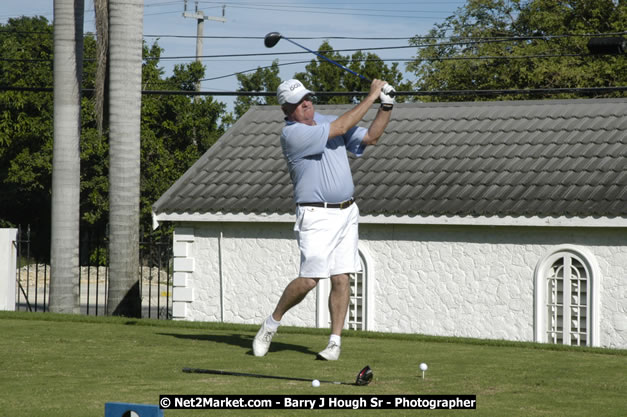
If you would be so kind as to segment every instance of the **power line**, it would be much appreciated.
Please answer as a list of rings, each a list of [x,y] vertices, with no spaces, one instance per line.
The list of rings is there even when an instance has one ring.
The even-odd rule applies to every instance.
[[[359,48],[337,49],[326,51],[319,51],[323,54],[333,52],[377,51],[399,49],[425,48],[432,47],[453,46],[470,45],[474,45],[492,43],[500,43],[509,41],[511,39],[492,38],[488,39],[433,43],[425,44],[418,44],[398,46],[377,47]],[[266,56],[287,55],[304,54],[309,52],[300,51],[295,52],[256,53],[240,54],[233,54],[211,55],[202,56],[199,58],[223,58],[234,57],[257,56]],[[174,57],[162,56],[157,59],[162,59],[166,60],[175,59],[179,60],[195,58],[197,57],[185,56],[176,56]],[[529,40],[529,38],[517,38],[518,41],[522,41]]]
[[[402,15],[384,14],[382,13],[397,11],[395,10],[379,10],[379,13],[361,13],[353,11],[355,10],[363,10],[363,8],[340,9],[342,10],[346,10],[346,12],[335,11],[331,12],[321,11],[321,7],[295,6],[286,5],[276,6],[268,6],[264,7],[248,5],[246,6],[241,6],[229,4],[229,8],[236,9],[241,9],[265,11],[300,13],[313,14],[332,15],[334,16],[339,15],[362,16],[367,17],[390,18],[416,19],[419,20],[435,20],[444,19],[450,16],[450,12],[444,11],[433,12],[417,11],[399,11]],[[424,16],[425,13],[431,13],[446,14],[446,16],[439,17],[431,16]],[[421,13],[421,16],[411,16],[406,13]],[[325,7],[324,10],[329,9],[329,7]],[[373,11],[378,11],[373,9],[369,9]]]
[[[429,57],[398,60],[402,62],[426,61],[471,60],[511,60],[534,59],[559,58],[560,57],[589,57],[594,55],[587,53],[582,53],[578,54],[574,53],[575,54],[545,54],[527,55],[505,56],[469,56],[447,57]]]
[[[494,41],[507,41],[550,40],[564,38],[591,37],[598,37],[627,35],[627,31],[619,32],[595,33],[580,33],[582,34],[571,33],[555,35],[505,36],[493,36],[489,37],[481,36],[422,36],[418,35],[395,37],[365,37],[343,36],[314,36],[304,37],[290,36],[291,39],[298,40],[370,40],[374,41],[389,40],[422,40],[453,39],[460,43],[462,40],[473,41],[479,41],[483,40]],[[200,38],[207,39],[260,40],[264,40],[264,36],[232,36],[210,35],[205,35]],[[49,31],[30,31],[7,29],[0,29],[0,33],[13,34],[42,34],[53,35],[52,29]],[[195,39],[198,37],[194,35],[158,34],[144,34],[143,38],[188,38]],[[84,35],[92,35],[92,32],[85,32]]]
[[[307,54],[310,52],[302,51],[295,51],[293,52],[259,53],[235,54],[229,54],[207,55],[202,56],[199,58],[206,60],[210,59],[223,58],[248,57],[280,56],[289,55],[300,55]],[[381,50],[404,49],[426,47],[428,46],[408,46],[404,47],[390,47],[372,48],[350,49],[337,49],[329,51],[318,51],[324,55],[333,52],[353,52]],[[154,58],[148,57],[144,59],[148,60],[181,60],[196,59],[196,56],[173,56],[171,57],[156,57]],[[451,59],[458,59],[458,57],[442,57],[440,58],[416,58],[411,60],[419,60],[438,59],[442,60]],[[478,57],[462,57],[462,59],[491,59],[496,57]],[[587,56],[587,54],[561,54],[553,56]],[[527,56],[520,56],[524,58],[531,57],[543,57],[543,55],[531,55]]]
[[[587,53],[582,53],[578,54],[574,53],[572,54],[550,54],[520,55],[500,56],[496,55],[484,56],[468,56],[446,57],[385,58],[371,59],[366,58],[360,59],[336,59],[336,61],[341,63],[352,62],[405,62],[428,61],[454,61],[458,60],[462,61],[467,60],[512,60],[535,59],[541,59],[571,57],[598,57],[598,55]],[[4,58],[0,57],[0,62],[53,62],[52,58],[44,59]],[[238,74],[272,67],[272,65],[267,66],[263,66],[213,78],[202,79],[202,81],[224,78]],[[232,57],[247,56],[249,55],[219,55],[215,56],[204,56],[202,60],[209,60],[215,58]],[[309,63],[314,59],[303,61],[295,61],[284,63],[278,63],[277,66],[283,66]],[[84,62],[93,62],[96,58],[84,58]],[[283,53],[286,54],[306,54],[306,52]],[[157,60],[160,58],[154,58],[146,57],[145,60]],[[246,60],[249,61],[257,61],[255,60]],[[253,54],[249,56],[257,56]]]
[[[474,95],[487,96],[510,95],[533,95],[556,94],[606,94],[612,92],[627,92],[627,86],[621,86],[619,87],[596,87],[574,88],[548,88],[526,89],[479,90],[453,90],[423,91],[400,91],[395,93],[396,96],[464,96]],[[172,94],[179,95],[233,96],[276,96],[276,92],[236,91],[211,92],[193,91],[160,91],[144,90],[141,94],[150,95],[168,95]],[[366,96],[369,92],[316,92],[316,96]]]
[[[627,31],[621,32],[599,33],[587,33],[577,34],[573,33],[556,35],[509,36],[492,36],[488,37],[484,36],[424,36],[419,35],[396,37],[364,37],[342,36],[320,36],[298,37],[290,36],[290,39],[297,40],[372,40],[376,41],[383,40],[405,40],[409,41],[414,39],[418,40],[437,39],[453,39],[459,42],[463,40],[473,41],[488,40],[492,41],[496,40],[505,41],[509,40],[514,41],[543,40],[548,40],[564,38],[589,37],[594,37],[617,36],[626,35]],[[207,39],[221,39],[250,40],[252,39],[263,40],[265,36],[234,36],[209,35],[201,37]],[[158,38],[197,38],[193,35],[180,35],[158,34],[144,34],[143,37]]]
[[[403,58],[395,59],[361,59],[357,60],[337,59],[336,61],[340,63],[355,62],[405,62],[428,61],[483,60],[512,60],[535,59],[543,59],[563,57],[585,57],[594,56],[591,54],[545,54],[541,55],[507,56],[483,56],[473,57],[469,56],[465,57],[442,57],[420,58],[415,58],[407,59]],[[263,69],[273,68],[273,64],[266,66],[262,66],[233,73],[209,78],[204,78],[198,81],[213,81]],[[311,63],[311,59],[307,61],[296,61],[284,63],[277,63],[276,66],[284,66]]]
[[[290,39],[299,40],[325,40],[329,39],[344,40],[410,40],[415,36],[393,37],[359,37],[337,36],[318,36],[316,37],[290,37]],[[224,39],[247,40],[255,39],[258,40],[263,40],[265,36],[231,36],[211,35],[201,36],[206,39]],[[143,37],[156,38],[197,38],[193,35],[170,35],[164,34],[160,35],[150,34],[144,34]],[[425,37],[428,38],[437,38],[435,37]]]
[[[456,0],[450,1],[420,1],[419,4],[424,5],[433,4],[431,5],[454,4],[461,5],[465,2],[462,0]],[[326,4],[337,5],[347,4],[355,7],[354,3],[331,0],[326,1],[318,0],[316,2],[317,5],[328,5]],[[294,6],[295,2],[291,0],[278,1],[274,0],[272,3],[260,4],[266,6],[280,6],[285,5]],[[389,6],[396,5],[416,5],[418,1],[414,0],[409,1],[391,1],[384,3]],[[200,0],[198,4],[216,4],[221,5],[225,3],[224,1],[218,1]],[[381,1],[360,1],[358,5],[381,5]],[[245,1],[229,1],[227,5],[238,4],[248,5],[252,3]],[[253,4],[259,4],[257,1]]]
[[[457,4],[461,5],[465,2],[462,0],[447,1],[420,1],[420,5],[432,4],[436,5],[447,4]],[[343,4],[355,5],[354,3],[331,0],[324,1],[322,0],[317,0],[315,3],[319,5],[330,4],[334,5]],[[392,1],[384,3],[389,6],[394,5],[415,5],[417,0],[411,0],[409,1]],[[278,6],[283,5],[294,5],[294,0],[288,0],[280,1],[274,0],[272,3],[264,5],[274,5]],[[217,4],[222,5],[225,1],[218,1],[200,0],[199,4]],[[359,5],[367,5],[371,4],[376,5],[380,5],[381,1],[360,1]],[[227,5],[236,4],[251,4],[250,2],[234,1],[229,1]]]
[[[595,54],[585,53],[574,54],[549,54],[519,55],[501,56],[497,55],[483,56],[465,56],[443,57],[425,57],[403,58],[386,58],[370,59],[366,58],[360,59],[345,59],[339,58],[335,60],[340,63],[353,62],[408,62],[425,61],[488,60],[512,60],[535,59],[541,59],[571,57],[599,57]],[[53,62],[53,58],[47,59],[5,58],[0,57],[0,62]],[[201,81],[205,81],[223,78],[260,69],[272,68],[272,65],[255,68],[213,78],[202,79]],[[205,60],[209,60],[214,58],[233,57],[257,56],[257,54],[252,54],[248,55],[224,55],[208,56],[200,57]],[[277,65],[282,66],[309,63],[314,59],[303,61],[295,61],[284,63],[278,63]],[[84,58],[83,61],[88,62],[93,62],[96,58]],[[305,54],[308,52],[292,52],[290,53],[280,53],[283,54]],[[154,58],[146,57],[145,60],[157,60],[161,58]],[[183,58],[195,58],[193,57],[180,57]],[[255,60],[246,60],[249,61],[257,61]]]
[[[53,30],[51,26],[49,31],[29,31],[6,29],[0,29],[0,33],[7,34],[46,34],[52,36],[53,34]]]
[[[0,62],[45,62],[52,63],[54,59],[50,58],[46,59],[44,58],[34,58],[30,59],[24,58],[4,58],[0,57]]]
[[[272,68],[272,65],[269,66],[257,67],[253,69],[244,70],[229,74],[215,77],[200,79],[201,82],[208,81],[213,81],[238,75],[259,70],[260,69],[265,69]],[[302,64],[308,63],[311,61],[293,61],[295,62],[283,63],[277,63],[276,66],[282,66]]]
[[[458,96],[479,95],[483,96],[514,95],[572,94],[605,94],[613,92],[627,92],[627,86],[616,86],[614,87],[588,87],[566,88],[545,88],[523,89],[502,89],[480,90],[445,90],[423,91],[401,91],[395,92],[396,96]],[[199,96],[276,96],[276,92],[256,91],[204,91],[160,90],[142,90],[142,95],[174,95]],[[0,86],[0,91],[37,92],[53,92],[53,87],[22,87]],[[351,92],[316,92],[316,96],[365,96],[370,93],[363,91],[355,91]],[[94,89],[82,89],[82,93],[86,95],[93,94]]]
[[[298,55],[309,54],[309,52],[303,51],[295,51],[293,52],[284,52],[262,53],[229,54],[208,55],[200,56],[203,59],[222,58],[245,57],[279,56],[286,55]],[[169,56],[164,57],[148,58],[146,59],[155,60],[179,60],[196,59],[195,56]],[[341,49],[330,51],[320,51],[320,53],[325,54],[331,52],[343,52],[358,51],[379,49],[377,50],[387,49],[389,48],[369,48],[370,49]],[[404,47],[398,47],[390,48],[389,49],[399,49],[416,48],[413,46],[406,46]]]
[[[46,62],[51,63],[53,62],[53,58],[8,58],[0,57],[0,62]],[[97,60],[94,58],[83,58],[84,63],[85,62],[93,62]]]
[[[463,1],[433,1],[416,3],[416,1],[398,2],[385,2],[386,9],[376,8],[368,8],[364,6],[371,5],[382,6],[381,2],[361,2],[357,5],[353,3],[346,3],[334,1],[327,2],[317,1],[315,5],[311,5],[304,3],[295,3],[292,1],[264,3],[255,2],[255,3],[246,2],[228,1],[227,7],[234,9],[245,9],[278,12],[306,13],[309,15],[313,13],[328,15],[340,15],[363,16],[415,18],[420,19],[430,19],[425,14],[431,14],[433,19],[443,19],[449,16],[452,12],[449,7],[444,10],[435,9],[427,10],[411,8],[412,9],[402,9],[394,8],[391,6],[408,5],[412,6],[443,5],[462,5]],[[224,2],[199,1],[199,4],[218,5],[224,4]],[[394,15],[384,14],[391,12],[403,13],[403,15]],[[407,13],[419,13],[421,16],[408,16]],[[367,13],[359,13],[362,12],[374,12],[377,14]],[[344,5],[348,7],[340,7]]]
[[[531,38],[488,38],[490,39],[471,40],[463,42],[445,42],[426,44],[420,44],[382,47],[338,49],[327,51],[320,51],[321,53],[340,52],[371,51],[378,50],[406,49],[448,46],[471,45],[486,43],[498,43],[513,39],[518,41],[527,40]],[[245,57],[271,56],[304,54],[309,53],[304,51],[295,51],[293,52],[253,53],[241,54],[228,54],[197,56],[172,56],[146,57],[145,60],[164,60],[207,59]],[[541,55],[511,56],[448,57],[416,58],[409,61],[419,60],[423,61],[444,60],[466,60],[505,59],[518,59],[537,58],[560,57],[587,56],[590,54],[543,54]],[[44,59],[22,59],[0,58],[0,61],[30,62],[47,61],[51,61]],[[404,59],[388,59],[385,61],[408,61]],[[554,35],[553,38],[575,35]],[[593,34],[583,34],[578,36],[593,36]],[[94,60],[85,57],[85,61]],[[546,35],[541,39],[547,40]],[[248,40],[252,37],[246,37]]]
[[[228,2],[227,6],[234,9],[255,10],[277,12],[286,12],[297,13],[333,15],[370,16],[396,18],[425,19],[435,19],[433,20],[445,19],[451,12],[446,10],[442,11],[412,10],[398,10],[401,15],[392,15],[380,14],[383,12],[393,12],[397,10],[365,9],[363,7],[364,4],[376,4],[380,5],[380,3],[362,3],[358,6],[351,3],[352,7],[342,8],[327,6],[323,7],[325,11],[319,7],[308,6],[304,4],[296,5],[292,2],[280,3],[254,3]],[[165,1],[157,3],[148,3],[144,5],[144,9],[153,7],[176,6],[182,3],[174,1]],[[167,11],[150,13],[144,13],[145,16],[180,13],[180,10]],[[214,5],[204,8],[211,8],[220,7],[226,3],[224,2],[199,2]],[[380,11],[376,14],[366,13],[358,13],[359,10],[374,11],[372,12]],[[408,16],[407,13],[420,13],[420,16]],[[47,11],[39,15],[51,15],[53,11]],[[406,4],[415,5],[415,2],[395,3],[398,4]],[[85,10],[86,15],[94,11],[92,9]],[[431,2],[434,4],[442,4],[447,2]],[[448,2],[450,4],[462,4],[459,2]],[[433,14],[445,15],[441,17],[433,16]],[[328,4],[337,5],[336,1]],[[426,14],[432,14],[432,16],[423,16]],[[339,11],[344,9],[346,12]],[[393,3],[387,3],[388,6]]]

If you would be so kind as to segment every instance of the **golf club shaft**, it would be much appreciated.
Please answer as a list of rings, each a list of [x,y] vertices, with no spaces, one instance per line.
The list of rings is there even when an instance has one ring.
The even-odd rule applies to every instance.
[[[210,374],[223,375],[240,376],[260,378],[279,379],[285,380],[304,381],[310,382],[314,380],[307,378],[291,377],[277,376],[257,374],[247,373],[243,373],[227,371],[206,369],[196,368],[189,368],[185,367],[182,371],[186,373],[193,373]],[[355,385],[351,383],[329,381],[319,380],[320,383],[327,383],[339,385],[339,384],[348,385]]]
[[[282,38],[294,44],[295,45],[300,47],[335,65],[357,76],[363,80],[371,83],[373,81],[355,72],[341,64],[323,55],[304,46],[299,44],[291,39],[282,36]]]
[[[339,63],[325,56],[302,45],[282,35],[278,32],[271,32],[266,35],[264,39],[264,43],[266,47],[271,48],[275,46],[280,39],[284,39],[301,48],[315,55],[340,68],[352,74],[369,83],[373,81]],[[389,93],[389,96],[393,97],[397,94],[393,91]]]

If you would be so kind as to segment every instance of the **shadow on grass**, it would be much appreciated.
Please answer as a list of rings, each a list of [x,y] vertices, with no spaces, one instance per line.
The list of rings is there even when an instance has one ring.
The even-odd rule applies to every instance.
[[[205,335],[193,334],[167,333],[158,333],[159,335],[175,337],[181,339],[204,341],[210,342],[227,344],[244,348],[248,348],[247,354],[252,356],[252,342],[254,337],[249,335],[234,334],[228,335],[219,335],[203,334]],[[314,355],[318,353],[305,346],[298,345],[273,341],[268,352],[292,351]]]

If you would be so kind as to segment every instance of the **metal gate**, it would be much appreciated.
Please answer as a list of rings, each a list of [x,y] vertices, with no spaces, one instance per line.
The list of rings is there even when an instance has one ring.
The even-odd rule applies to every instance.
[[[168,234],[159,238],[149,237],[140,241],[140,268],[139,275],[142,304],[142,318],[172,319],[172,235]],[[81,313],[88,315],[107,315],[107,292],[109,281],[107,230],[101,232],[95,231],[82,231],[79,249],[79,292]],[[31,256],[32,233],[30,225],[25,228],[19,226],[17,242],[16,301],[16,311],[49,312],[50,265],[46,262],[38,261]]]

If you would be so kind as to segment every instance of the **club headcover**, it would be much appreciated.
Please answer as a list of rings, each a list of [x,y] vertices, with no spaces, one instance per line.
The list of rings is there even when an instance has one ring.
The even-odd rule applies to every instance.
[[[366,366],[358,373],[355,384],[361,386],[368,385],[371,381],[373,377],[373,373],[370,367]]]

